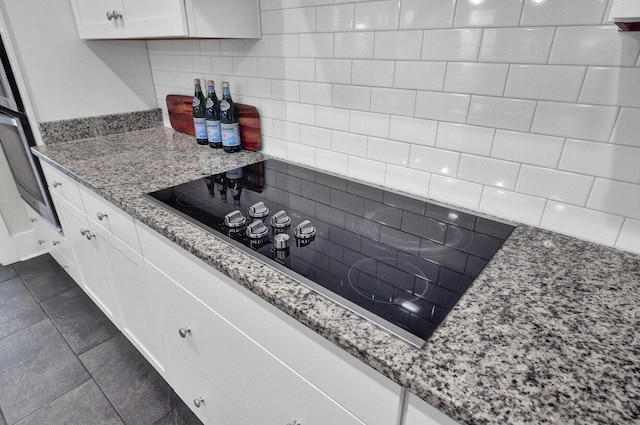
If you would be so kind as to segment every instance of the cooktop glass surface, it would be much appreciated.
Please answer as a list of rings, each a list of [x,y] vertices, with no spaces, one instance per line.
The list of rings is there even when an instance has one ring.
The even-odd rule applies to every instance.
[[[334,299],[418,346],[429,338],[513,230],[512,226],[299,166],[272,159],[149,193],[148,199],[224,238],[301,282]]]

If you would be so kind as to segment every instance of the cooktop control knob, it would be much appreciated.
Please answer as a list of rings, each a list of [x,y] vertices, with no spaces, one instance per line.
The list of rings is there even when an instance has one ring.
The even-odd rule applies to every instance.
[[[304,240],[313,238],[317,232],[316,228],[313,226],[309,220],[305,220],[297,226],[295,227],[294,232],[295,237],[299,239],[304,239]]]
[[[254,222],[247,226],[246,230],[246,234],[249,238],[254,239],[259,239],[263,238],[268,235],[269,230],[267,226],[263,222],[259,220],[255,220]]]
[[[224,222],[225,226],[232,228],[240,227],[246,224],[246,219],[243,215],[239,210],[235,210],[225,215]]]
[[[249,208],[249,216],[253,218],[263,218],[269,215],[269,208],[265,206],[265,204],[261,201],[256,203]]]
[[[276,250],[284,250],[288,249],[289,245],[289,236],[285,233],[280,233],[282,234],[278,234],[273,237],[274,241],[273,240],[273,245]]]
[[[291,223],[291,219],[284,210],[280,210],[271,217],[271,226],[275,228],[283,228],[289,226]]]

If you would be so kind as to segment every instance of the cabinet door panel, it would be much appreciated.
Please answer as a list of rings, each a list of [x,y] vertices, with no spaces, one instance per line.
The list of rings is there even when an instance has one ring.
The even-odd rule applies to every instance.
[[[120,37],[121,25],[121,19],[113,19],[109,20],[107,17],[107,12],[116,11],[122,13],[123,9],[121,0],[72,0],[71,4],[74,12],[77,27],[79,32],[80,38],[116,38]]]
[[[154,37],[177,36],[184,36],[188,35],[186,17],[183,2],[179,0],[124,0],[124,19],[123,36],[128,37]]]

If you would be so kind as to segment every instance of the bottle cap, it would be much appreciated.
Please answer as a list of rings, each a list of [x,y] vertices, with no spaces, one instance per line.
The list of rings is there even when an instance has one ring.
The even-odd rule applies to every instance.
[[[200,84],[200,79],[194,79],[194,84]]]
[[[222,83],[222,87],[229,87],[229,82],[223,81]]]
[[[210,86],[215,86],[214,80],[207,80],[207,85]]]

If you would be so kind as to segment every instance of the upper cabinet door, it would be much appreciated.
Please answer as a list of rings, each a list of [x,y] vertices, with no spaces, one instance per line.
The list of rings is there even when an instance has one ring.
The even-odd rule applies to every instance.
[[[172,37],[183,37],[188,35],[188,30],[183,0],[70,0],[81,39],[137,38]]]
[[[203,38],[261,38],[259,0],[70,0],[81,39],[144,38],[184,37]]]

